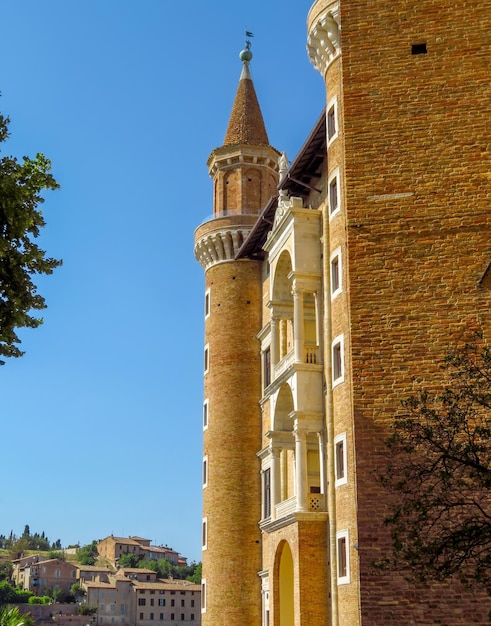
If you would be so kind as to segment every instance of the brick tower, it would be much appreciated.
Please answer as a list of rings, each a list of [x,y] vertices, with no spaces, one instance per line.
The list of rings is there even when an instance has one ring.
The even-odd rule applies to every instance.
[[[256,454],[260,447],[261,420],[259,402],[261,383],[261,366],[256,335],[261,330],[262,268],[260,260],[236,258],[238,251],[257,219],[261,209],[276,192],[279,153],[270,146],[249,69],[251,55],[249,42],[241,53],[242,71],[223,146],[214,150],[207,161],[214,188],[213,218],[198,227],[195,233],[195,256],[205,271],[204,426],[202,559],[203,565],[202,626],[257,626],[261,624],[260,587],[261,551],[259,526],[261,491],[258,460]]]

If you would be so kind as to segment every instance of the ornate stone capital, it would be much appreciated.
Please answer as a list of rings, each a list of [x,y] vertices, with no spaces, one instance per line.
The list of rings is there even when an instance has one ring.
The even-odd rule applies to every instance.
[[[324,77],[328,67],[337,56],[341,53],[340,42],[340,27],[339,6],[338,1],[329,5],[315,20],[310,26],[307,47],[308,53],[311,63]]]

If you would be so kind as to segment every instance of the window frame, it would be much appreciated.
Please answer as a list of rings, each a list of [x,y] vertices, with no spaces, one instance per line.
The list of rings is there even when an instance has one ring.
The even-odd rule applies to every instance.
[[[350,565],[349,542],[349,532],[347,528],[336,532],[336,543],[337,565],[337,584],[341,585],[350,584]],[[344,542],[344,560],[341,562],[340,556],[341,552],[340,547],[341,542]],[[340,568],[344,562],[343,572],[341,575]]]
[[[348,480],[347,447],[347,438],[346,431],[335,436],[334,441],[334,457],[335,479],[335,487],[338,487],[347,484]],[[343,474],[340,477],[339,467],[338,446],[341,446],[343,452],[342,461],[342,470]]]
[[[208,521],[207,517],[203,517],[202,520],[202,551],[203,551],[207,550],[208,532]]]
[[[330,257],[330,272],[331,294],[331,300],[334,300],[343,290],[343,282],[342,278],[343,272],[342,255],[342,251],[341,246],[334,250]],[[337,259],[337,280],[338,284],[336,288],[333,288],[334,284],[333,276],[334,276],[333,268],[333,264]]]
[[[332,384],[333,388],[344,382],[345,378],[344,345],[344,335],[342,334],[335,338],[332,342],[331,350],[332,360]],[[335,370],[335,363],[337,363],[336,354],[338,347],[340,356],[339,363],[339,375],[335,375],[338,373]]]
[[[208,459],[209,461],[208,455],[203,456],[203,488],[206,488],[208,485],[208,477],[209,479],[208,472],[209,468],[208,463]]]
[[[341,212],[341,202],[340,185],[340,181],[339,168],[336,168],[331,174],[328,178],[328,188],[327,190],[329,215],[331,220],[333,218]],[[333,210],[332,195],[331,190],[334,180],[336,184],[336,205]]]
[[[327,145],[328,147],[338,136],[339,128],[338,117],[338,113],[337,96],[334,96],[328,103],[326,111],[326,125]],[[332,110],[334,123],[335,128],[333,134],[329,137],[329,115]]]

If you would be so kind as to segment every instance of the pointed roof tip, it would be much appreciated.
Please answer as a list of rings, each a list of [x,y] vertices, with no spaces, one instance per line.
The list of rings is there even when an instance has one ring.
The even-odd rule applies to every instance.
[[[242,69],[239,82],[228,126],[223,145],[247,144],[250,145],[269,145],[269,141],[266,130],[262,114],[257,97],[250,72],[249,65],[253,53],[247,48],[241,52],[239,56],[242,62]]]

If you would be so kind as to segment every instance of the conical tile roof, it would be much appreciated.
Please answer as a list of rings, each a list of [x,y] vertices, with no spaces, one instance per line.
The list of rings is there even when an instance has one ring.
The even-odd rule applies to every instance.
[[[269,145],[269,142],[261,111],[249,69],[249,61],[243,61],[243,66],[224,142],[223,146],[241,144],[245,144],[258,146],[265,145]]]

